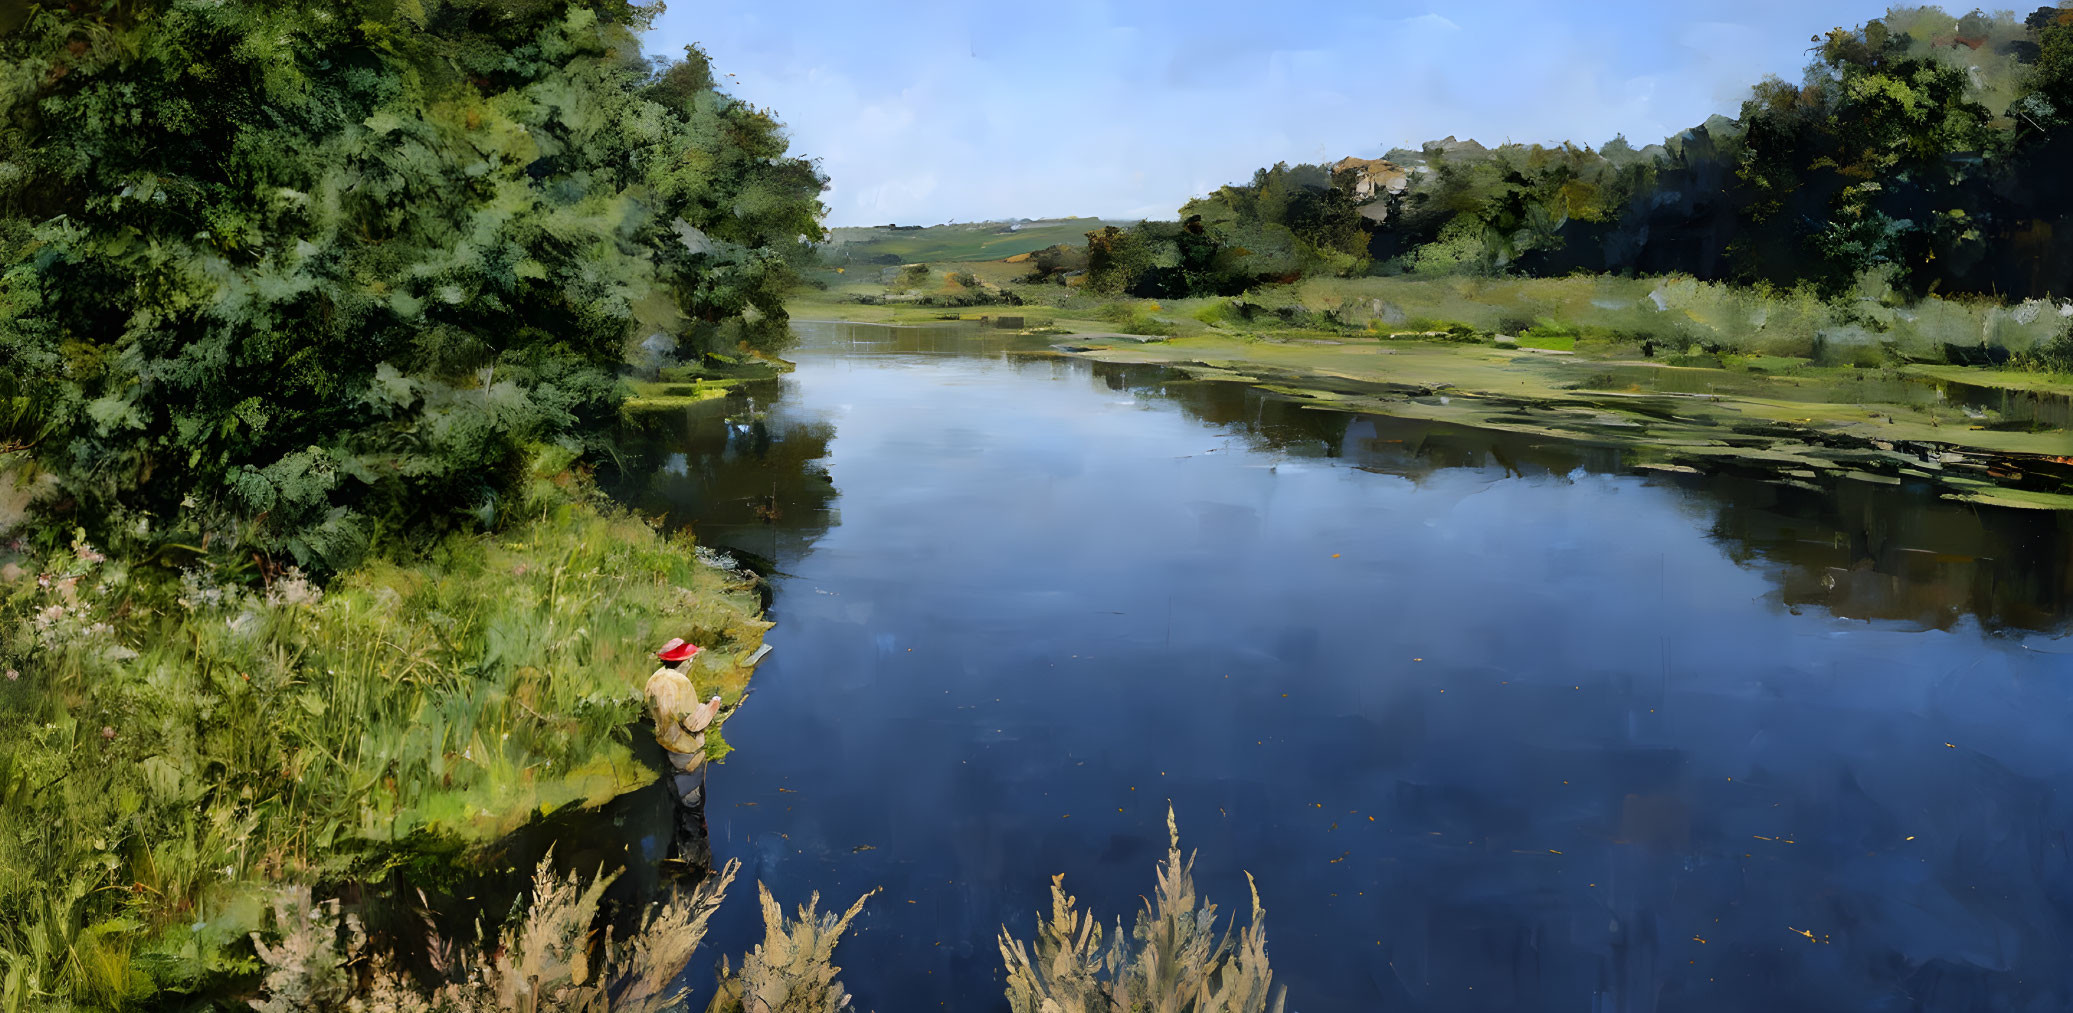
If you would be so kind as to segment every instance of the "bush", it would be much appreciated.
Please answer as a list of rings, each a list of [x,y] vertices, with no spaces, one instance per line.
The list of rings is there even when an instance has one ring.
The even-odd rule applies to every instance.
[[[2066,374],[2073,374],[2073,327],[2069,327],[2050,340],[2042,343],[2023,353],[2016,360],[2022,367],[2033,371]]]
[[[0,406],[0,443],[27,444],[60,488],[41,509],[114,551],[207,546],[219,563],[262,552],[321,575],[350,565],[382,537],[494,525],[522,475],[525,447],[546,441],[583,454],[602,449],[623,393],[614,380],[632,341],[662,331],[690,352],[778,342],[785,333],[781,288],[801,235],[817,235],[819,178],[809,164],[789,158],[772,119],[717,92],[701,53],[657,71],[637,55],[649,9],[621,0],[499,5],[346,2],[322,10],[250,0],[203,4],[150,0],[139,4],[42,5],[0,40]]]
[[[1151,336],[1167,336],[1176,332],[1173,324],[1156,316],[1157,304],[1142,304],[1126,302],[1115,302],[1102,307],[1101,314],[1103,319],[1116,325],[1120,333]]]

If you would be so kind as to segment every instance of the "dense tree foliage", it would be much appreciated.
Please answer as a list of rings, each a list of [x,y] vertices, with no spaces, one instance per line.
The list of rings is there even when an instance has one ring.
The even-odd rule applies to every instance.
[[[818,233],[820,178],[811,164],[788,156],[773,117],[721,94],[702,53],[660,66],[641,56],[637,34],[653,10],[624,0],[103,0],[34,6],[0,23],[0,346],[1,442],[32,449],[48,515],[120,547],[123,538],[327,570],[347,565],[384,537],[494,522],[529,446],[551,443],[582,453],[600,450],[620,398],[620,367],[640,342],[683,356],[773,347],[784,335],[781,293],[793,260]]]
[[[1181,208],[1181,224],[1151,223],[1090,238],[1089,283],[1102,290],[1153,296],[1226,293],[1298,275],[1427,272],[1557,275],[1576,272],[1681,273],[1705,279],[1843,291],[1871,274],[1907,293],[1970,292],[2004,297],[2073,296],[2073,194],[2061,182],[2073,168],[2073,9],[2041,8],[2022,18],[1899,7],[1855,30],[1840,28],[1813,39],[1813,61],[1798,85],[1772,78],[1757,85],[1734,118],[1721,117],[1639,151],[1620,138],[1599,148],[1508,144],[1494,149],[1453,138],[1385,156],[1410,174],[1400,192],[1365,186],[1357,171],[1283,163]]]

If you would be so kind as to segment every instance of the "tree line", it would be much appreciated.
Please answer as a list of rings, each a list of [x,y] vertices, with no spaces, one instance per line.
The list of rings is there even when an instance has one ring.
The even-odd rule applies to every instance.
[[[1600,146],[1507,144],[1492,148],[1452,139],[1386,153],[1384,162],[1347,159],[1335,165],[1277,164],[1181,207],[1177,220],[1093,231],[1075,256],[1036,257],[1038,278],[1082,266],[1094,291],[1157,298],[1235,294],[1253,286],[1304,277],[1456,272],[1545,276],[1579,273],[1664,274],[1776,287],[1806,286],[1831,297],[1874,275],[1907,295],[1971,294],[2008,299],[2073,295],[2073,191],[2061,183],[2073,166],[2073,8],[2042,7],[2020,18],[1915,7],[1813,38],[1812,61],[1798,84],[1772,77],[1756,85],[1734,119],[1721,116],[1639,150],[1620,137]]]

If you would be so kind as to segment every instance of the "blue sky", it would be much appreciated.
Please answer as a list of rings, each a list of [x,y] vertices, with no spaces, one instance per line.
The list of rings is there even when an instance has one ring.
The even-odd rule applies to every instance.
[[[1602,142],[1620,133],[1639,146],[1737,107],[1748,86],[1768,73],[1798,80],[1815,33],[1880,15],[1883,4],[1834,0],[1747,0],[1419,3],[1283,0],[1103,3],[1084,0],[912,0],[898,4],[798,2],[675,3],[660,17],[645,43],[652,54],[676,53],[688,41],[705,46],[731,93],[775,111],[788,126],[794,152],[819,159],[831,178],[829,226],[1067,216],[1169,217],[1182,201],[1276,161],[1329,160],[1452,135],[1483,140]]]

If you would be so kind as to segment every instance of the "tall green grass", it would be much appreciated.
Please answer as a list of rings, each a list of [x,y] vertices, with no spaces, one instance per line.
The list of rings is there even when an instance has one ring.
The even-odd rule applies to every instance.
[[[1570,336],[1579,355],[1672,357],[1722,354],[1795,358],[1823,365],[1868,367],[1893,364],[1994,361],[2045,372],[2066,371],[2069,318],[2060,302],[2036,299],[2010,305],[1989,299],[1929,297],[1905,300],[1876,277],[1868,277],[1843,298],[1824,299],[1807,290],[1740,286],[1675,276],[1523,278],[1464,274],[1312,279],[1259,287],[1235,297],[1199,297],[1159,301],[1103,297],[1079,285],[1009,284],[1032,313],[1047,309],[1079,330],[1087,323],[1155,322],[1137,333],[1173,335],[1233,333],[1251,336],[1366,336],[1434,332],[1525,337],[1529,348]],[[983,273],[1005,265],[985,263],[962,265]],[[842,312],[831,303],[817,303],[814,312]],[[803,293],[802,303],[825,298]]]
[[[371,876],[416,848],[462,848],[503,835],[543,811],[602,802],[653,778],[629,747],[654,644],[680,635],[710,646],[693,678],[735,700],[747,681],[742,662],[765,631],[753,592],[728,573],[700,564],[690,546],[603,502],[559,460],[537,470],[522,520],[496,535],[452,536],[421,560],[373,562],[319,589],[290,571],[258,589],[216,582],[204,571],[173,576],[106,557],[82,541],[0,583],[0,588],[0,1010],[125,1006],[157,992],[201,989],[255,971],[245,940],[279,886]]]
[[[1290,316],[1349,329],[1386,333],[1436,322],[1452,323],[1495,334],[1560,331],[1607,350],[1645,345],[1677,354],[1690,350],[1798,357],[1836,365],[1876,365],[1904,360],[1944,362],[1948,348],[1997,350],[2017,356],[2046,346],[2067,328],[2058,304],[2040,300],[2007,306],[1990,300],[1929,298],[1903,302],[1873,278],[1845,299],[1823,300],[1806,291],[1744,287],[1673,277],[1500,278],[1445,275],[1310,280],[1248,292],[1242,300],[1269,312],[1252,314],[1267,325]]]

